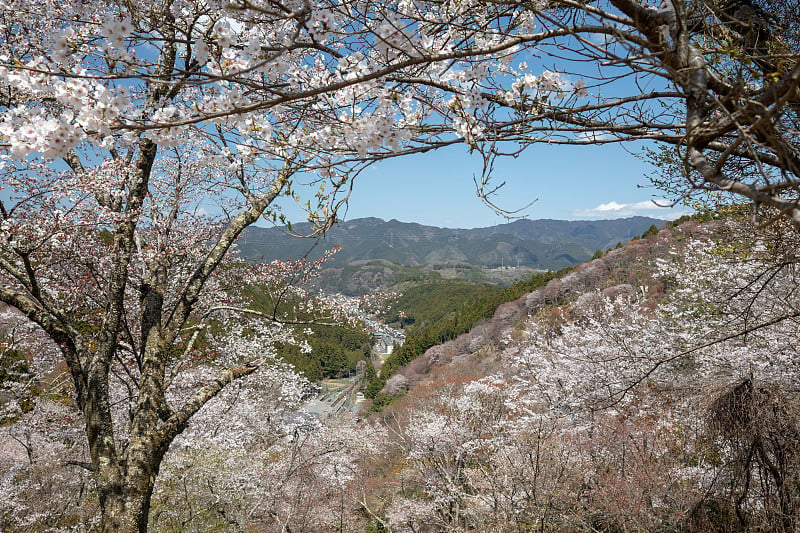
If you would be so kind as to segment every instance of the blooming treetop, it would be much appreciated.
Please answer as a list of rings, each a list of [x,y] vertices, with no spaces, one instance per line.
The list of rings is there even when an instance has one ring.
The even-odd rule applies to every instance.
[[[263,154],[281,159],[289,153],[303,154],[320,167],[345,154],[364,156],[389,152],[417,136],[415,129],[436,121],[440,126],[457,119],[460,131],[475,120],[473,114],[487,104],[482,83],[500,76],[513,76],[521,70],[511,66],[512,53],[524,42],[534,40],[535,13],[500,5],[479,11],[469,3],[452,4],[351,2],[285,3],[279,6],[257,2],[141,2],[136,8],[79,2],[54,5],[5,2],[6,13],[16,19],[6,30],[0,75],[10,89],[2,130],[10,155],[21,158],[33,151],[54,159],[85,143],[104,149],[134,144],[141,135],[165,146],[179,142],[181,131],[196,130],[218,138],[232,152],[246,159]],[[583,82],[570,85],[555,72],[546,71],[539,77],[526,72],[503,98],[512,101],[526,93],[588,96]],[[157,91],[151,91],[155,75],[163,78]]]

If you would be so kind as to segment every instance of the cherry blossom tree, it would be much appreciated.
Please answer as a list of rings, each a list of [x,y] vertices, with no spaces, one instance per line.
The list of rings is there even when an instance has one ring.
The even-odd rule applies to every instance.
[[[287,316],[262,316],[272,324],[242,333],[261,339],[257,353],[209,336],[214,321],[232,324],[245,307],[240,288],[257,282],[311,309],[336,309],[304,293],[299,284],[316,267],[299,262],[247,265],[235,262],[234,243],[245,228],[259,219],[283,220],[277,201],[281,197],[308,199],[309,218],[321,232],[332,223],[358,172],[375,160],[462,141],[447,133],[452,116],[446,91],[414,81],[418,75],[452,84],[460,95],[469,58],[499,54],[498,69],[519,40],[495,38],[496,26],[505,10],[490,10],[478,17],[451,4],[185,2],[4,2],[0,16],[4,21],[0,47],[0,133],[3,185],[0,299],[34,322],[57,346],[71,378],[75,403],[82,414],[88,446],[88,460],[101,511],[101,530],[145,531],[153,488],[165,454],[196,413],[233,381],[276,368],[268,346],[293,340]],[[197,360],[209,360],[215,373],[197,372]],[[170,390],[192,384],[192,393],[176,397]],[[458,122],[456,130],[464,135],[470,129]]]
[[[473,5],[460,2],[226,2],[148,1],[140,2],[3,2],[0,44],[0,174],[4,192],[0,208],[0,300],[18,310],[54,342],[71,378],[72,393],[85,427],[90,470],[101,511],[101,530],[145,531],[153,489],[166,452],[200,410],[234,381],[280,369],[269,348],[273,342],[297,342],[290,327],[295,317],[248,311],[240,289],[248,283],[258,283],[310,310],[336,314],[336,307],[305,293],[299,285],[318,265],[294,261],[257,266],[235,262],[235,241],[256,220],[284,221],[280,199],[303,202],[318,233],[332,225],[359,173],[374,161],[463,142],[474,145],[485,129],[474,116],[487,104],[481,88],[517,75],[511,60],[522,44],[542,41],[549,33],[533,33],[532,11],[513,5]],[[556,83],[553,73],[544,73],[545,91],[574,91],[574,99],[587,96],[583,86]],[[214,332],[223,327],[244,337],[261,339],[256,353]],[[237,331],[238,316],[267,319],[269,324]],[[191,394],[173,394],[190,383]]]
[[[152,521],[155,530],[202,529],[215,526],[225,529],[245,529],[254,527],[270,531],[312,531],[317,530],[364,531],[364,523],[355,510],[363,480],[363,466],[384,442],[379,428],[345,423],[330,427],[311,422],[299,427],[277,417],[269,426],[262,423],[247,429],[246,440],[231,442],[229,436],[242,431],[220,426],[219,421],[209,420],[215,432],[208,432],[198,441],[195,434],[164,462],[164,472],[155,491]],[[242,402],[237,401],[236,410],[249,410],[247,414],[271,415],[258,401]],[[227,416],[225,424],[239,425],[238,417]],[[220,405],[230,405],[225,399]],[[242,470],[242,464],[250,465]]]
[[[2,494],[3,510],[0,514],[0,523],[4,529],[11,531],[45,529],[54,530],[69,524],[86,528],[97,525],[97,501],[92,495],[90,476],[86,466],[86,444],[80,423],[80,414],[74,407],[42,397],[33,399],[34,405],[21,415],[15,424],[5,426],[0,433],[0,446],[3,450],[0,468],[3,484]]]
[[[547,408],[541,397],[520,396],[521,388],[514,385],[514,371],[505,376],[493,375],[442,392],[413,411],[404,429],[401,445],[405,453],[402,488],[390,496],[384,512],[388,524],[396,531],[496,531],[532,528],[544,531],[578,530],[582,529],[646,531],[681,528],[702,492],[697,481],[701,470],[686,469],[686,464],[698,456],[697,440],[676,429],[688,419],[672,417],[666,404],[642,397],[648,406],[632,404],[615,412],[598,412],[592,417],[565,417]]]

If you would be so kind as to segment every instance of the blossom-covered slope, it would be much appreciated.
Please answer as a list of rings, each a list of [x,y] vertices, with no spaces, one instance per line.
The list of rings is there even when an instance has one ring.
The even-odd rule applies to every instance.
[[[372,504],[393,531],[657,531],[794,531],[799,522],[800,429],[795,387],[800,359],[793,343],[797,336],[797,287],[791,246],[786,246],[786,235],[756,234],[743,223],[729,220],[700,224],[694,220],[610,252],[527,296],[500,307],[494,317],[454,341],[432,348],[401,371],[409,391],[382,414],[396,434],[394,451]]]

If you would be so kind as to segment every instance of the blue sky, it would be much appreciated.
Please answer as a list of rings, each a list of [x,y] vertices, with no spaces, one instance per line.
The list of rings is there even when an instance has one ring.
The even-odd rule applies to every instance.
[[[538,145],[528,149],[516,159],[508,158],[496,163],[496,183],[506,182],[494,202],[507,210],[517,209],[538,198],[532,206],[522,213],[531,219],[547,218],[571,220],[620,218],[637,215],[665,218],[675,218],[687,210],[683,207],[667,209],[657,207],[651,200],[659,198],[658,191],[650,187],[645,174],[653,168],[616,145],[611,144],[599,146],[570,146]],[[435,152],[383,162],[367,170],[357,179],[345,219],[375,217],[442,227],[461,228],[484,227],[506,222],[476,197],[472,178],[481,172],[481,158],[469,156],[466,144]]]
[[[685,206],[669,209],[658,207],[653,201],[668,204],[645,176],[654,169],[620,145],[612,144],[576,146],[537,144],[530,147],[517,157],[498,160],[495,166],[495,183],[506,183],[492,201],[506,210],[515,210],[537,200],[531,207],[519,214],[531,219],[547,218],[569,220],[610,219],[639,215],[672,220],[689,211]],[[473,176],[480,175],[483,160],[478,156],[470,157],[466,143],[418,156],[397,158],[371,167],[357,179],[345,219],[375,217],[442,227],[461,228],[485,227],[507,222],[476,197]],[[657,88],[658,78],[638,80],[638,85],[631,87],[632,80],[624,78],[604,85],[602,90],[606,93],[616,87],[620,94]],[[528,61],[534,73],[548,67],[532,56]],[[587,66],[579,56],[572,72],[579,74]],[[624,145],[630,150],[639,151],[642,143]]]

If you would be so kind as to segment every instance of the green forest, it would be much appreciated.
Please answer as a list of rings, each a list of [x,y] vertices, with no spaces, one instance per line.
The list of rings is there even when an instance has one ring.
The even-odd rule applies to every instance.
[[[387,319],[409,324],[405,343],[388,356],[377,376],[366,385],[365,396],[373,399],[373,409],[378,410],[391,402],[393,398],[388,394],[380,392],[388,380],[402,366],[407,364],[433,346],[455,339],[459,335],[467,332],[482,320],[491,317],[500,305],[514,300],[569,272],[570,267],[556,272],[537,273],[528,280],[504,287],[474,284],[456,281],[445,281],[421,285],[410,290],[387,311]]]

